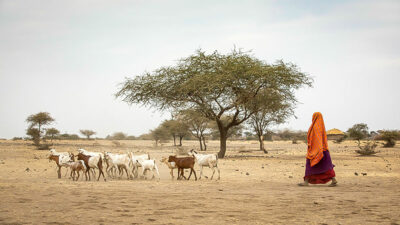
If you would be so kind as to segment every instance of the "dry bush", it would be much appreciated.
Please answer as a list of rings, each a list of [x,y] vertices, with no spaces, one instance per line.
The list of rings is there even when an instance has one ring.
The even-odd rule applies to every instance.
[[[335,143],[339,144],[343,142],[346,138],[345,136],[341,136],[343,137],[338,138],[340,139],[334,140],[334,144]]]
[[[369,141],[363,146],[361,146],[359,142],[358,144],[358,148],[359,146],[360,150],[356,150],[357,153],[361,155],[373,155],[379,152],[374,149],[378,146],[375,141],[373,142]]]
[[[53,145],[51,144],[41,144],[37,146],[37,149],[40,150],[50,150],[50,147]]]
[[[122,144],[118,141],[117,140],[113,140],[112,143],[115,147],[121,147],[124,145]]]

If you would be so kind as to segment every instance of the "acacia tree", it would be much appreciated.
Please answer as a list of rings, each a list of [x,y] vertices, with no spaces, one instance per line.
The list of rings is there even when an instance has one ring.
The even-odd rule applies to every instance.
[[[267,131],[268,127],[274,124],[278,124],[282,123],[291,115],[293,115],[293,110],[292,105],[278,105],[276,106],[271,106],[258,112],[253,114],[247,122],[256,134],[258,138],[260,146],[260,150],[264,152],[264,153],[268,153],[264,146],[264,135]]]
[[[175,66],[167,67],[162,67],[151,73],[148,72],[130,79],[126,78],[116,95],[129,104],[141,104],[161,110],[182,110],[195,108],[205,117],[216,122],[220,133],[220,150],[218,155],[221,159],[225,156],[227,135],[229,130],[233,127],[241,124],[248,119],[255,113],[261,110],[274,101],[279,101],[289,104],[296,104],[294,91],[304,86],[311,86],[311,79],[305,74],[301,72],[296,65],[279,61],[274,64],[269,64],[254,57],[247,52],[234,49],[229,54],[223,55],[216,51],[208,55],[204,51],[198,50],[193,55],[179,60]],[[224,116],[230,119],[225,123],[221,120]]]
[[[367,124],[361,123],[353,125],[353,127],[349,128],[347,132],[351,138],[352,138],[358,141],[358,145],[360,145],[360,140],[365,138],[368,136],[369,132],[368,133],[368,128]]]
[[[185,122],[188,126],[188,128],[192,135],[198,139],[199,140],[200,148],[201,151],[206,151],[207,147],[205,140],[205,133],[207,129],[209,129],[210,120],[202,115],[202,114],[196,111],[197,110],[187,109],[189,110],[184,110],[179,113]]]
[[[182,139],[187,135],[189,131],[188,126],[179,116],[175,115],[175,119],[167,120],[166,120],[161,124],[170,135],[172,135],[174,142],[174,146],[176,146],[176,139],[178,136],[179,140],[179,146],[182,146]]]
[[[36,146],[40,146],[40,140],[42,136],[43,130],[42,131],[43,126],[48,125],[54,122],[54,118],[52,118],[48,112],[38,112],[40,113],[30,115],[26,120],[26,121],[29,125],[28,129],[27,130],[27,135],[31,136],[33,141]]]
[[[91,136],[96,134],[96,132],[92,130],[80,130],[80,133],[85,136],[86,136],[89,141],[90,137]]]
[[[49,137],[50,137],[51,141],[60,134],[60,131],[55,128],[49,128],[47,129],[46,130],[46,136]]]

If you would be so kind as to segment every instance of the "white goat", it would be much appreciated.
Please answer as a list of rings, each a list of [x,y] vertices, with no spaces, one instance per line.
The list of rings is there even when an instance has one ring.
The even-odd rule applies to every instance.
[[[81,153],[88,156],[97,156],[99,155],[102,159],[104,162],[104,154],[100,152],[91,152],[84,149],[80,149],[76,150],[80,153]]]
[[[212,180],[215,173],[215,168],[217,168],[218,172],[218,181],[220,178],[220,171],[218,167],[218,155],[216,154],[198,154],[194,149],[190,150],[190,154],[194,156],[198,165],[200,166],[200,173],[199,180],[201,179],[203,167],[207,167],[211,168],[213,172],[211,177],[211,181]]]
[[[147,171],[152,171],[153,174],[152,179],[156,178],[155,177],[155,174],[157,174],[158,180],[160,180],[160,176],[159,173],[158,168],[154,159],[152,160],[137,160],[136,162],[141,165],[142,169],[142,172],[141,177],[145,177]]]
[[[138,167],[141,167],[141,164],[136,161],[139,161],[150,160],[150,156],[149,154],[135,155],[131,152],[128,153],[131,159],[132,167],[132,173],[133,173],[135,178],[139,177],[138,176]]]
[[[125,169],[127,175],[127,179],[129,179],[131,177],[130,168],[129,163],[130,165],[131,160],[128,154],[115,154],[108,152],[104,152],[105,159],[107,163],[107,167],[106,171],[108,175],[109,173],[109,171],[113,172],[113,170],[114,168],[116,172],[117,168],[119,170],[120,168]]]

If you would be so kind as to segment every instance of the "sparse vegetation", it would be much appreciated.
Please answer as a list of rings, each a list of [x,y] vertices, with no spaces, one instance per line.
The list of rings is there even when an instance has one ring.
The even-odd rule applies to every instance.
[[[376,142],[374,141],[369,141],[363,146],[361,146],[360,142],[358,142],[358,146],[360,150],[356,150],[357,153],[361,155],[373,155],[377,153],[377,151],[375,151],[375,149],[377,146]]]
[[[380,135],[380,138],[386,142],[384,145],[384,147],[394,147],[396,145],[396,141],[399,137],[399,131],[395,130],[384,130],[386,131],[382,131]]]
[[[65,134],[60,134],[59,137],[60,139],[65,140],[79,140],[80,138],[77,134],[73,134],[63,133]]]
[[[205,117],[215,122],[219,131],[220,143],[220,150],[218,155],[221,159],[225,156],[227,139],[229,130],[243,123],[254,114],[273,105],[295,105],[297,101],[294,95],[294,91],[305,86],[311,86],[312,81],[309,76],[301,72],[296,65],[279,61],[274,64],[268,64],[243,51],[234,49],[231,53],[224,55],[216,51],[211,54],[207,54],[203,51],[199,50],[193,55],[178,61],[177,65],[159,68],[152,73],[147,73],[125,81],[116,95],[129,104],[140,104],[156,108],[160,110],[167,110],[178,111],[190,109],[195,109]]]

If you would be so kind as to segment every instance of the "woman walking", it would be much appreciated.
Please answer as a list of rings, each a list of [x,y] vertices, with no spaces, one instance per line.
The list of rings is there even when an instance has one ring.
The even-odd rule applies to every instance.
[[[308,148],[307,150],[305,175],[304,178],[304,182],[299,184],[299,186],[308,186],[308,184],[324,184],[332,180],[330,186],[336,186],[337,182],[335,178],[334,166],[332,162],[328,148],[327,137],[324,123],[322,115],[319,111],[313,114],[312,123],[308,131],[307,138]]]

